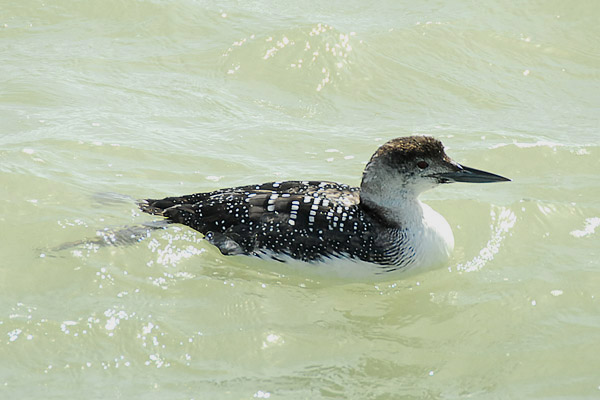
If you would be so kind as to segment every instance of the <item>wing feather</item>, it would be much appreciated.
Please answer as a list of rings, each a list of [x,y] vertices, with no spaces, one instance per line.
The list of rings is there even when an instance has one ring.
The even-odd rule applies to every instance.
[[[157,200],[148,199],[139,204],[143,212],[162,215],[170,221],[186,225],[202,233],[225,254],[260,254],[266,251],[282,254],[306,261],[316,261],[328,257],[347,255],[374,262],[383,256],[374,245],[377,241],[371,229],[373,222],[361,208],[358,188],[331,182],[309,181],[286,181],[244,186]]]

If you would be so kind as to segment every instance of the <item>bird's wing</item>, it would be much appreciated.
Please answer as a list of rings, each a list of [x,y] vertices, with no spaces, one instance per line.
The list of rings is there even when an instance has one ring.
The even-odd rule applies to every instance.
[[[311,261],[320,257],[346,253],[351,249],[365,247],[369,241],[374,241],[369,229],[371,221],[365,217],[359,205],[359,189],[331,182],[307,181],[287,181],[245,186],[158,200],[148,200],[140,206],[143,211],[164,216],[173,222],[185,224],[203,233],[226,254],[254,254],[261,251],[272,251]]]

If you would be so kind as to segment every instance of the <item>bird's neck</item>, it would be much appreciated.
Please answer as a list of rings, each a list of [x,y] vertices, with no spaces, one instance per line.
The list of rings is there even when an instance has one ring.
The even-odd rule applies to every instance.
[[[406,233],[406,242],[402,245],[414,250],[414,258],[411,265],[432,265],[447,261],[454,247],[454,239],[450,226],[444,217],[418,199],[418,194],[400,190],[392,195],[389,191],[374,193],[367,191],[361,193],[361,204],[369,215],[384,227],[401,230]]]
[[[361,190],[360,201],[364,208],[376,218],[380,223],[389,227],[407,227],[421,224],[423,220],[423,204],[418,198],[416,194],[401,190],[391,191],[375,192]]]

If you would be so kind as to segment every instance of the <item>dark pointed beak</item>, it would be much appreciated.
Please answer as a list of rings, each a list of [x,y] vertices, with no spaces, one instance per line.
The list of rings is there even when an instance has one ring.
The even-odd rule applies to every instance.
[[[453,162],[454,166],[458,169],[453,172],[435,174],[442,183],[458,182],[477,183],[487,183],[496,182],[511,181],[510,179],[488,172],[464,166]]]

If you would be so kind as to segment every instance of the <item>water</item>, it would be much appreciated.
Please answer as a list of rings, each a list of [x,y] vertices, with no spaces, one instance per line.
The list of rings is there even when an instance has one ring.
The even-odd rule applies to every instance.
[[[0,360],[0,397],[5,398],[80,398],[275,399],[340,398],[363,399],[430,398],[598,398],[600,394],[599,327],[600,144],[599,3],[593,0],[576,2],[496,1],[478,5],[462,2],[271,2],[125,1],[52,2],[2,0],[0,18],[0,189]],[[513,178],[512,183],[491,185],[448,185],[422,196],[448,219],[455,233],[456,251],[446,266],[379,282],[344,282],[286,270],[276,263],[223,257],[190,229],[175,227],[153,231],[148,239],[132,245],[102,247],[93,245],[51,250],[59,246],[154,220],[140,213],[131,199],[182,194],[278,179],[328,179],[358,185],[362,168],[377,146],[390,138],[413,133],[435,135],[446,144],[448,153],[459,162]]]

